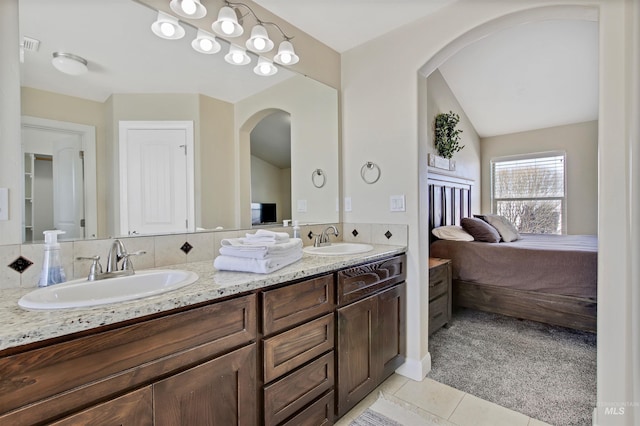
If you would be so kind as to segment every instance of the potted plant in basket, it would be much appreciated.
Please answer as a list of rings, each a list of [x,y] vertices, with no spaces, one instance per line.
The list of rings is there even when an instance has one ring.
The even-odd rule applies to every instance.
[[[441,113],[436,116],[434,122],[434,142],[438,155],[446,159],[451,159],[454,153],[460,151],[464,146],[459,144],[460,140],[460,135],[463,131],[459,129],[455,129],[460,119],[458,114],[451,111],[448,113]]]

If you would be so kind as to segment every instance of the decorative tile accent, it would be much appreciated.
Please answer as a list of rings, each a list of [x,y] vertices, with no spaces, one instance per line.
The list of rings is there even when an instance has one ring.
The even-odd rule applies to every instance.
[[[359,234],[357,230],[355,229],[354,229],[351,234],[355,237],[357,237],[358,233]]]
[[[384,234],[387,239],[390,239],[393,235],[388,229],[385,234]]]
[[[308,231],[310,232],[307,235],[309,240],[313,239],[313,235],[314,235],[312,231]]]
[[[33,262],[27,259],[22,256],[19,256],[15,261],[8,265],[8,266],[21,274],[30,267],[33,263]]]
[[[193,246],[187,242],[185,242],[181,247],[180,249],[186,254],[188,254],[193,248]]]

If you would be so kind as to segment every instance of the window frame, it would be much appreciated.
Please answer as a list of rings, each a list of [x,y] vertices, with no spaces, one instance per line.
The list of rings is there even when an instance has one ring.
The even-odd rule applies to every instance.
[[[568,188],[567,183],[567,156],[566,151],[560,150],[549,151],[535,152],[523,154],[494,157],[490,159],[490,189],[491,213],[496,214],[498,201],[534,201],[538,200],[551,201],[555,201],[559,200],[561,205],[561,219],[560,223],[561,229],[560,235],[566,235],[567,233]],[[495,198],[495,163],[510,161],[530,160],[535,159],[547,158],[548,157],[563,157],[563,187],[564,197],[540,197],[518,198]]]

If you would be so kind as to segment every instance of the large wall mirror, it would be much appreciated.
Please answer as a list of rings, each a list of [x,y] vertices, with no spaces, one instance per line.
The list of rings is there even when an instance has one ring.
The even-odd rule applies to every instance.
[[[286,219],[298,220],[301,224],[338,222],[338,97],[335,89],[281,67],[274,76],[258,76],[253,71],[257,57],[248,66],[233,66],[223,60],[229,45],[221,39],[222,51],[211,55],[201,54],[192,49],[191,42],[196,36],[197,29],[181,21],[186,33],[181,40],[164,40],[150,31],[158,11],[133,0],[67,0],[60,2],[45,0],[19,0],[20,38],[25,45],[21,55],[21,104],[25,184],[23,238],[27,241],[41,241],[41,228],[68,226],[68,233],[76,238],[102,238],[139,233],[127,223],[127,210],[141,193],[129,190],[132,172],[148,166],[143,163],[122,167],[121,160],[125,148],[122,141],[122,123],[191,123],[193,136],[192,159],[187,168],[192,184],[185,189],[190,218],[186,230],[247,228],[252,226],[252,204],[276,205],[276,222]],[[289,152],[289,162],[270,167],[279,169],[286,189],[266,191],[254,183],[265,181],[251,177],[253,173],[266,173],[264,166],[259,172],[252,160],[263,159],[275,149]],[[62,73],[52,66],[53,52],[71,53],[88,60],[88,72],[75,76]],[[54,151],[60,135],[77,141],[74,149],[83,152],[58,159]],[[320,188],[313,184],[312,175],[319,168],[326,174],[326,184]],[[288,140],[269,141],[269,137],[282,137],[275,127],[287,124]],[[151,161],[149,151],[141,151],[148,164],[168,164],[160,154]],[[216,0],[202,1],[215,15],[224,2]],[[59,211],[57,219],[41,213]],[[77,192],[84,187],[84,197],[71,197]],[[165,174],[156,171],[157,180],[163,180]],[[85,177],[79,185],[72,176]],[[93,135],[93,140],[85,140],[86,132]],[[76,154],[83,162],[72,162]],[[54,197],[38,196],[48,192]],[[62,177],[62,171],[74,172]]]

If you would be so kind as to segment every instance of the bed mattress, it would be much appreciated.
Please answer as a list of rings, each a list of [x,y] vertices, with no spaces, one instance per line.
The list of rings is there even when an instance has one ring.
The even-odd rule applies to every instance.
[[[522,234],[522,239],[508,243],[503,242],[495,243],[437,240],[430,245],[430,257],[452,259],[452,279],[479,284],[487,284],[523,290],[593,299],[597,300],[597,237],[592,235],[570,235]]]

